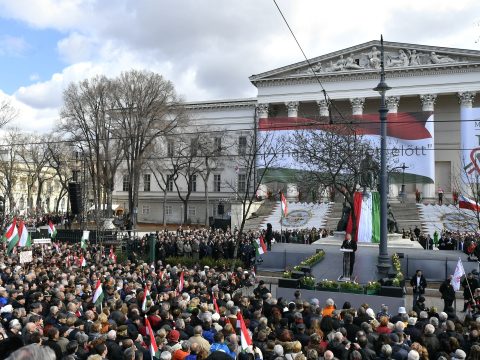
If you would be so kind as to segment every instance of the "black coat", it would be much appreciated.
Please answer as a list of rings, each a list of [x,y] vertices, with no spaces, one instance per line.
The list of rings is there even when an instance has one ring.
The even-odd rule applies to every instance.
[[[450,280],[446,279],[441,285],[439,289],[439,290],[442,295],[442,299],[449,301],[454,300],[455,298],[455,291],[452,286],[450,282]]]
[[[424,276],[422,275],[421,274],[419,285],[417,285],[417,275],[413,276],[410,282],[411,287],[412,285],[413,291],[414,293],[423,294],[425,293],[425,289],[427,286],[427,282]]]

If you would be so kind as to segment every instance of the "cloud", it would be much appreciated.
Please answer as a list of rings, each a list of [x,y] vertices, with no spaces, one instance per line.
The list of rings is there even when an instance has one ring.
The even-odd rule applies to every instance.
[[[0,37],[0,56],[24,56],[30,47],[29,45],[23,37],[12,36],[8,35],[4,35]]]

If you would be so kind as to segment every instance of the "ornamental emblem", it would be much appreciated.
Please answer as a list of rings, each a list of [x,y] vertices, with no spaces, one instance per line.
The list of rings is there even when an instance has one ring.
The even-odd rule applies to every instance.
[[[310,211],[306,210],[295,210],[288,212],[287,216],[282,218],[280,221],[282,225],[283,226],[296,228],[304,226],[309,222],[312,217],[312,213]]]

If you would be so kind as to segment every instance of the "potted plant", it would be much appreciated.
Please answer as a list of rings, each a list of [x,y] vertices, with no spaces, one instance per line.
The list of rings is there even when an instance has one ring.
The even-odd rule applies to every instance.
[[[288,279],[292,278],[292,271],[290,270],[286,270],[288,271],[283,272],[283,276],[281,277],[285,278],[289,278]]]
[[[307,289],[313,290],[315,287],[315,278],[310,276],[305,276],[300,279],[300,284],[302,288]]]
[[[364,290],[363,286],[358,283],[354,281],[348,281],[340,283],[340,292],[350,293],[363,294]]]
[[[365,286],[365,294],[368,295],[378,295],[380,290],[381,284],[377,281],[369,281]]]
[[[338,284],[336,281],[326,280],[328,279],[324,279],[317,283],[317,290],[323,291],[338,292]]]

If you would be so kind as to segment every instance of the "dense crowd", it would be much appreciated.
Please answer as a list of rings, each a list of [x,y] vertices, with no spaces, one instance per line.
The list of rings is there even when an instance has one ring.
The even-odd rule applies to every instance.
[[[63,244],[51,249],[33,248],[33,262],[19,265],[19,254],[0,255],[0,359],[90,359],[129,360],[154,358],[164,360],[257,360],[308,360],[323,359],[356,360],[397,359],[401,360],[458,359],[480,359],[480,319],[469,309],[464,321],[459,321],[454,311],[440,312],[426,306],[424,297],[420,297],[409,313],[402,307],[393,315],[385,305],[376,310],[367,304],[354,308],[347,302],[341,305],[328,298],[305,298],[299,290],[289,299],[273,297],[267,285],[255,279],[254,272],[243,268],[184,266],[180,263],[165,264],[166,255],[196,258],[205,255],[220,257],[231,254],[233,240],[228,232],[200,230],[185,231],[181,229],[174,233],[160,232],[156,234],[160,259],[153,264],[138,260],[115,263],[107,252],[92,244],[82,251],[78,245]],[[239,312],[252,338],[252,344],[244,351],[240,345]],[[159,351],[152,355],[145,320],[150,323]],[[92,297],[99,279],[103,290],[104,300],[95,304]],[[242,242],[245,247],[258,233],[246,233]],[[82,267],[78,258],[86,259]],[[151,296],[144,297],[146,288]]]

